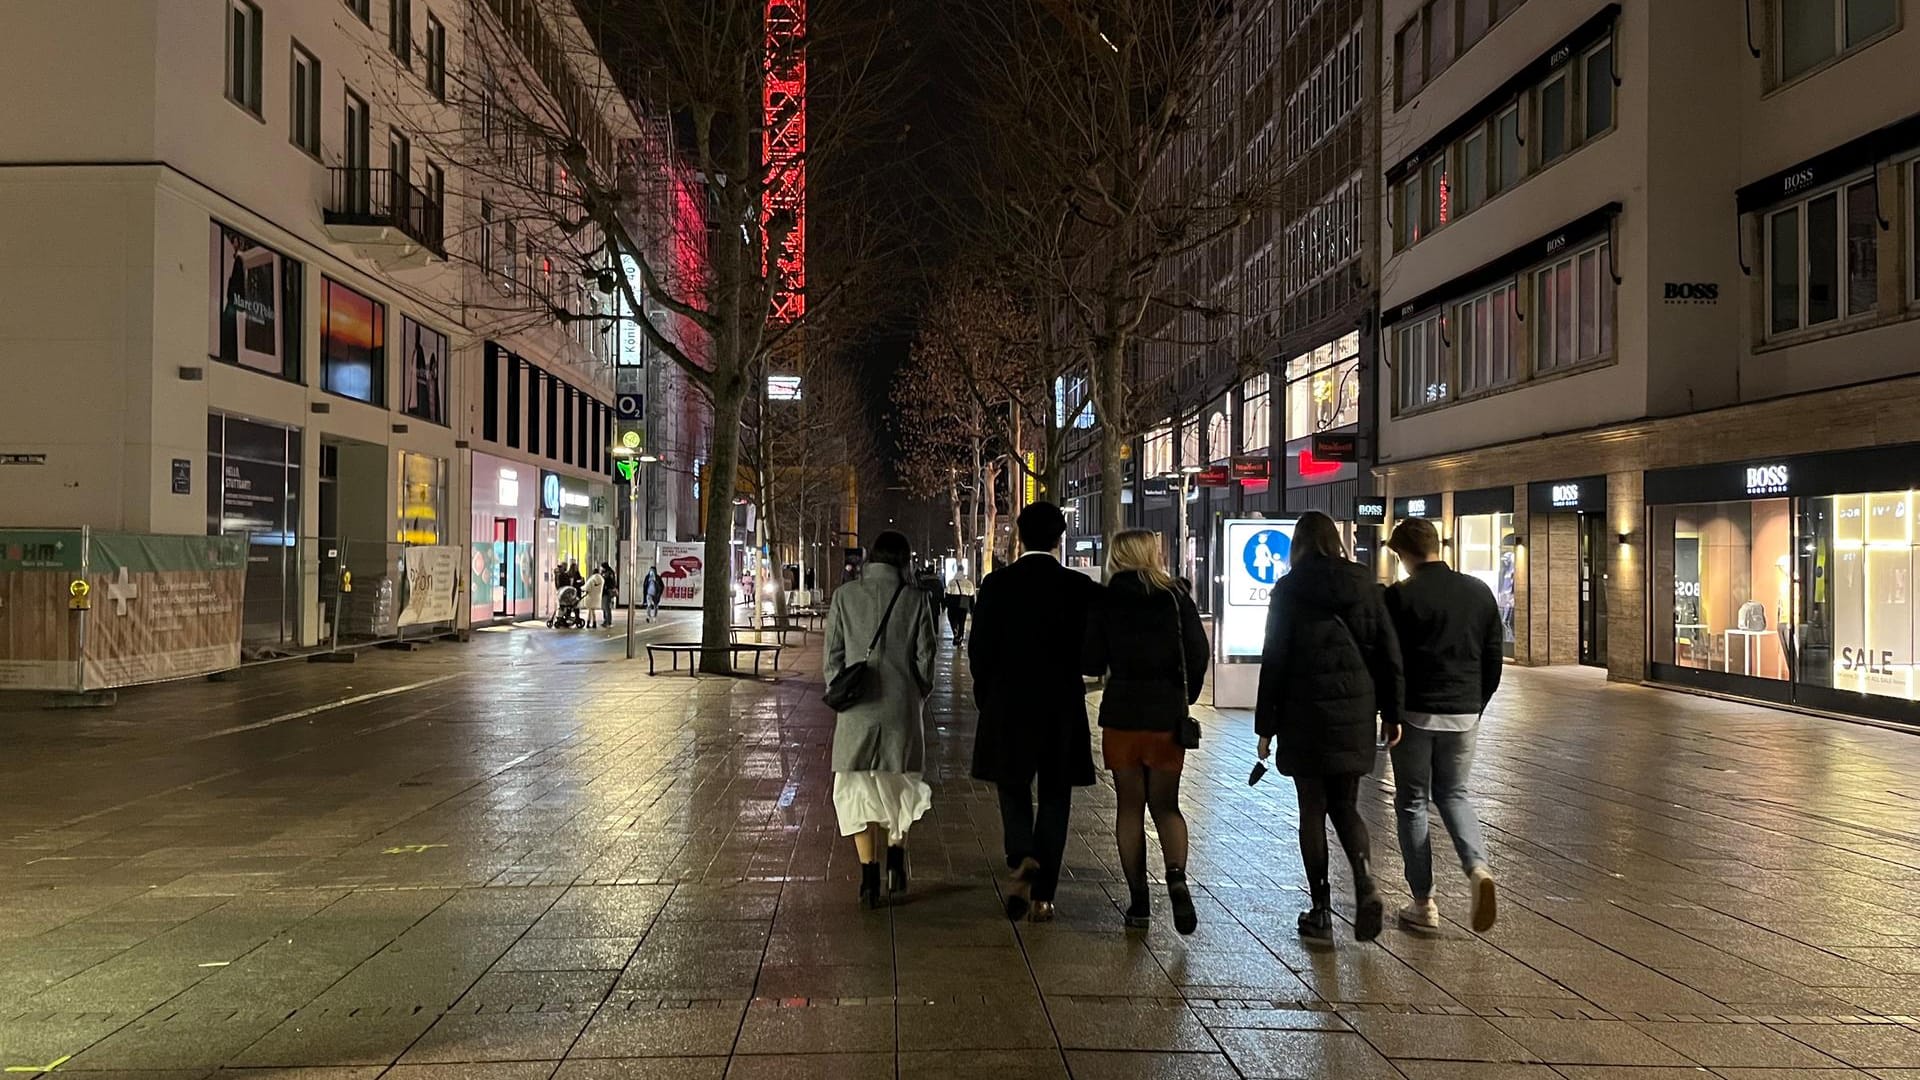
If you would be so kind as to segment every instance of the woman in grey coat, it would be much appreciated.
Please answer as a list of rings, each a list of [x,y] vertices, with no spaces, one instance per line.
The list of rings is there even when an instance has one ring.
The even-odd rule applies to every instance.
[[[827,626],[825,676],[829,684],[850,664],[866,660],[869,680],[861,701],[837,715],[833,745],[834,801],[841,836],[853,836],[862,868],[861,899],[871,908],[880,903],[880,848],[886,849],[889,893],[903,892],[907,884],[905,845],[909,827],[931,808],[931,788],[922,778],[925,754],[923,705],[932,687],[936,629],[927,603],[907,573],[912,559],[907,537],[888,530],[874,539],[863,576],[835,591]]]

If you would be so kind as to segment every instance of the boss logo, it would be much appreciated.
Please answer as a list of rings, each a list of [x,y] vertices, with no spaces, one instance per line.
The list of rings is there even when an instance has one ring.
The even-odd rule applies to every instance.
[[[1790,174],[1783,178],[1782,185],[1782,193],[1791,193],[1811,184],[1815,178],[1815,172],[1811,169],[1803,169]]]
[[[1576,483],[1553,485],[1550,491],[1550,501],[1552,506],[1557,508],[1576,507],[1581,503],[1581,495],[1580,486]]]
[[[1663,300],[1670,304],[1692,303],[1697,304],[1714,304],[1719,298],[1719,284],[1712,282],[1665,282]]]
[[[1549,67],[1557,67],[1564,63],[1571,55],[1571,47],[1563,46],[1554,51],[1549,58]]]
[[[1751,467],[1745,469],[1745,485],[1748,495],[1773,494],[1781,494],[1787,491],[1789,484],[1789,473],[1788,466],[1782,464]]]
[[[1407,516],[1414,518],[1423,518],[1427,516],[1428,503],[1426,499],[1412,499],[1407,502]]]
[[[1552,254],[1564,248],[1568,245],[1568,239],[1564,234],[1555,237],[1547,241],[1545,245],[1545,253]]]

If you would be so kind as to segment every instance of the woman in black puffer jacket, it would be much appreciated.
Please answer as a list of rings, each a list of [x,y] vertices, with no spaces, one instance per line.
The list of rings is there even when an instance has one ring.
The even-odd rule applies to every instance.
[[[1365,942],[1380,933],[1384,905],[1371,875],[1368,833],[1357,809],[1359,780],[1373,768],[1376,756],[1375,716],[1388,743],[1397,743],[1403,692],[1402,664],[1397,639],[1385,609],[1382,591],[1365,568],[1346,559],[1336,526],[1323,514],[1308,512],[1296,523],[1291,543],[1290,571],[1275,583],[1270,604],[1256,712],[1260,759],[1267,759],[1278,739],[1277,768],[1295,779],[1300,811],[1300,845],[1313,903],[1299,918],[1301,936],[1325,941],[1333,936],[1326,823],[1330,817],[1353,870],[1356,894],[1355,936]]]
[[[1130,905],[1123,919],[1128,927],[1145,928],[1150,921],[1144,818],[1150,810],[1163,848],[1170,902],[1177,931],[1189,935],[1197,928],[1197,915],[1185,874],[1189,834],[1177,800],[1185,752],[1176,734],[1202,690],[1209,650],[1205,631],[1191,597],[1163,568],[1160,535],[1149,530],[1126,530],[1115,536],[1108,561],[1109,579],[1087,621],[1082,668],[1088,675],[1108,677],[1099,712],[1104,761],[1113,776],[1117,795],[1116,836],[1121,864],[1130,888]]]

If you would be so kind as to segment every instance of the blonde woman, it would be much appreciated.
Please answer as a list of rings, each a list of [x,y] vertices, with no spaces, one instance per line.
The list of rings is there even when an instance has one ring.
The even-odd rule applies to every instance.
[[[1186,875],[1188,832],[1177,801],[1185,751],[1178,734],[1200,693],[1206,673],[1208,642],[1193,599],[1166,573],[1159,534],[1148,530],[1127,530],[1115,537],[1108,560],[1108,584],[1089,616],[1084,651],[1085,673],[1108,678],[1099,712],[1104,762],[1113,775],[1118,801],[1116,836],[1121,863],[1129,886],[1131,900],[1123,921],[1132,929],[1149,926],[1151,915],[1146,864],[1145,814],[1152,813],[1165,858],[1167,884],[1176,930],[1191,935],[1198,922]]]

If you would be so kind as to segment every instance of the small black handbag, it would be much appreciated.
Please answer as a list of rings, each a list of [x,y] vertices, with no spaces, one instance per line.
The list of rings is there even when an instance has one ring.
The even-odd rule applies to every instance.
[[[823,702],[836,712],[844,712],[866,698],[869,684],[868,662],[883,636],[895,604],[906,587],[904,580],[896,589],[874,634],[865,659],[849,664],[829,682],[823,695]]]
[[[1173,601],[1176,654],[1179,658],[1180,696],[1184,704],[1188,693],[1188,673],[1185,656],[1184,635],[1184,621],[1179,605],[1179,596],[1170,594]],[[1198,749],[1201,738],[1201,725],[1187,710],[1190,706],[1183,705],[1183,714],[1177,722],[1174,733],[1176,745],[1188,750]]]

